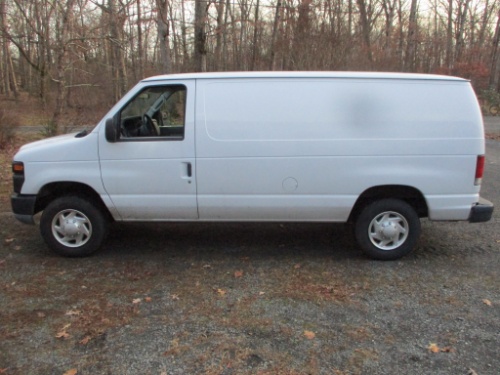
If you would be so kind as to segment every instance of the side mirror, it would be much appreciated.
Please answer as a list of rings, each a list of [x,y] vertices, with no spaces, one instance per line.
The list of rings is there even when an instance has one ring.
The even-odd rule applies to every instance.
[[[116,122],[114,118],[110,118],[106,120],[105,125],[105,136],[107,141],[111,143],[117,142],[118,138],[118,130],[116,124]]]

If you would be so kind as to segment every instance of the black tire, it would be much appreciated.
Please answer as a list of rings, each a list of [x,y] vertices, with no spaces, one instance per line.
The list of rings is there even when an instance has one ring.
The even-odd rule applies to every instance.
[[[404,201],[396,199],[383,199],[374,202],[364,207],[357,218],[355,225],[355,234],[358,244],[366,255],[374,259],[381,260],[396,260],[408,254],[413,250],[420,235],[420,220],[414,208]]]
[[[54,200],[46,206],[42,214],[40,224],[40,231],[43,238],[47,245],[55,252],[60,255],[68,257],[82,257],[87,256],[99,249],[106,236],[108,223],[106,217],[101,210],[88,200],[77,196],[64,196]]]

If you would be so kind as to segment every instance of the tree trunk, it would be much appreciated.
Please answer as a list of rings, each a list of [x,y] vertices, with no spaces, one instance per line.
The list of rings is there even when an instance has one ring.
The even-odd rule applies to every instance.
[[[186,23],[185,6],[185,2],[181,0],[181,23],[182,21],[181,28],[182,52],[183,52],[183,71],[187,70],[187,63],[189,60],[189,55],[187,45],[187,28]]]
[[[222,25],[223,20],[225,5],[225,0],[219,0],[216,4],[217,18],[216,22],[217,22],[215,30],[216,37],[215,56],[215,70],[221,70],[222,66],[221,62],[222,58],[221,54],[222,52],[223,34],[225,34],[225,30],[223,30],[223,23]]]
[[[309,50],[307,43],[310,32],[310,7],[313,0],[301,0],[301,3],[298,8],[298,18],[292,48],[292,65],[294,70],[304,70],[307,66],[306,58]]]
[[[144,59],[143,44],[142,21],[141,9],[142,9],[140,0],[136,0],[137,10],[137,65],[136,70],[138,77],[135,79],[142,79],[144,74]]]
[[[458,15],[456,31],[456,41],[455,58],[455,62],[461,62],[464,45],[464,35],[465,23],[469,5],[470,0],[466,0],[460,2],[458,8]]]
[[[453,0],[448,0],[448,17],[447,22],[446,45],[446,65],[448,69],[452,69],[454,64],[453,57],[454,56],[453,49]]]
[[[416,61],[415,63],[417,40],[416,42],[417,31],[416,33],[417,25],[417,0],[411,0],[411,5],[410,10],[408,31],[407,40],[407,48],[405,58],[405,71],[411,72],[415,71]]]
[[[363,47],[366,51],[366,56],[368,61],[370,65],[370,69],[372,69],[373,60],[370,37],[371,31],[370,21],[369,21],[366,7],[365,0],[357,0],[360,16],[360,20],[364,45]]]
[[[206,46],[206,33],[205,29],[207,4],[206,0],[195,0],[195,18],[194,25],[195,31],[194,51],[195,71],[202,72],[207,71],[206,57],[207,53]]]
[[[158,11],[157,28],[160,52],[160,60],[161,70],[163,74],[167,74],[171,72],[171,57],[169,41],[169,34],[168,7],[168,0],[156,0],[157,7]]]
[[[223,70],[227,70],[228,66],[228,45],[227,41],[228,29],[228,24],[230,8],[231,4],[230,1],[232,0],[226,0],[226,3],[224,17],[224,25],[225,29],[223,33],[222,40],[222,64]]]
[[[258,42],[259,24],[259,10],[260,0],[256,0],[255,12],[254,19],[254,27],[252,56],[251,65],[250,70],[255,70],[255,68],[257,61]]]
[[[7,36],[8,28],[6,8],[6,0],[0,0],[0,25],[1,31],[6,31],[1,33],[2,35],[1,41],[2,47],[1,71],[2,77],[2,87],[0,91],[9,97],[12,93],[16,97],[18,96],[17,81],[13,65],[12,60],[10,49],[10,45],[9,40]]]
[[[59,25],[58,24],[56,59],[56,78],[57,90],[55,107],[51,122],[56,126],[54,130],[56,134],[61,133],[62,128],[61,127],[60,118],[64,110],[66,102],[65,98],[67,90],[66,85],[66,76],[65,72],[68,65],[68,45],[69,35],[71,31],[71,25],[75,0],[68,0],[60,10],[60,17],[58,17]]]
[[[489,83],[490,88],[500,91],[500,81],[499,77],[500,69],[499,46],[500,42],[500,10],[498,13],[494,36],[493,39],[491,54],[491,63]]]
[[[277,0],[272,32],[271,43],[270,52],[271,52],[269,69],[271,70],[275,70],[276,69],[275,65],[276,47],[276,41],[279,21],[280,19],[280,14],[281,0]]]

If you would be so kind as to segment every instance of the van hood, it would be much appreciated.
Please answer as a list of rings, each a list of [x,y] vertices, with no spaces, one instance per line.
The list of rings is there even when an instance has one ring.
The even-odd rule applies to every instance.
[[[14,161],[29,162],[47,162],[70,161],[86,161],[97,160],[97,133],[91,133],[82,137],[77,137],[77,133],[72,133],[41,140],[23,145],[14,157]]]

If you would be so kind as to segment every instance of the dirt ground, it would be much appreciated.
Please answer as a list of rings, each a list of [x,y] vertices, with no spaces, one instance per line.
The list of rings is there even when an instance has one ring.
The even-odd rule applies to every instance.
[[[500,142],[490,140],[487,144],[487,164],[482,195],[495,203],[497,210],[492,221],[480,224],[423,222],[421,239],[415,252],[400,261],[383,262],[366,259],[356,247],[349,232],[342,225],[320,224],[114,224],[102,251],[83,259],[65,259],[52,254],[43,243],[37,228],[16,222],[11,213],[5,187],[0,201],[0,374],[157,374],[290,374],[464,374],[500,374],[500,221]]]

